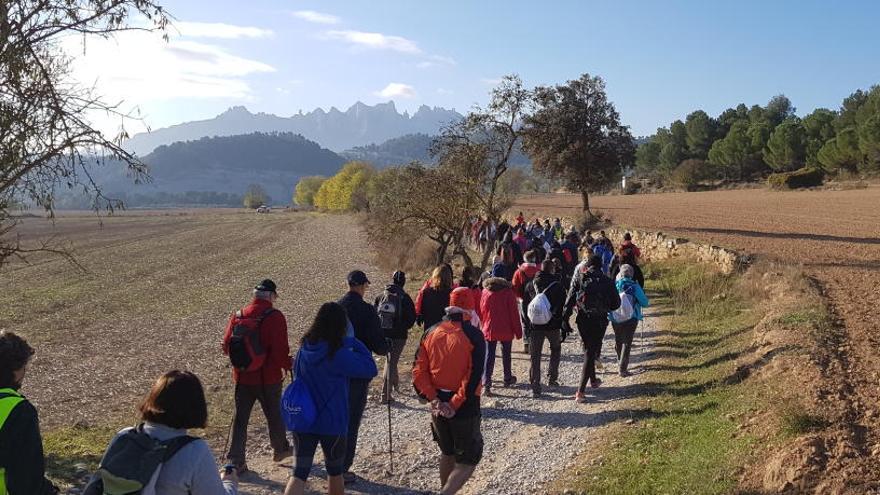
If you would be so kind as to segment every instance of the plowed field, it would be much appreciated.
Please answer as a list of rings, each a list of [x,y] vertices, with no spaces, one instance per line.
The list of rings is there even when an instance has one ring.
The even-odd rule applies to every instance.
[[[840,324],[841,338],[833,350],[835,367],[842,373],[828,375],[834,394],[825,397],[829,408],[838,410],[849,425],[850,436],[841,452],[832,454],[849,458],[840,471],[828,476],[855,477],[867,480],[880,478],[877,468],[880,459],[880,326],[876,315],[880,303],[880,288],[877,278],[880,273],[880,187],[874,186],[864,190],[783,192],[757,190],[595,197],[591,200],[593,208],[601,210],[618,225],[677,234],[691,239],[737,249],[763,257],[801,265],[806,273],[820,284]],[[525,211],[528,218],[537,214],[575,216],[580,212],[580,196],[558,195],[523,197],[513,209]],[[827,384],[803,384],[806,390],[825,389]]]

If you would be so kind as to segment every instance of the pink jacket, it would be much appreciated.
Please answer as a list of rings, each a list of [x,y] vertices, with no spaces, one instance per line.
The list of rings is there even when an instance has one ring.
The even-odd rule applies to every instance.
[[[483,333],[487,341],[509,341],[522,338],[522,329],[516,296],[512,288],[511,283],[502,278],[493,277],[485,280],[479,307],[479,315],[481,320]]]

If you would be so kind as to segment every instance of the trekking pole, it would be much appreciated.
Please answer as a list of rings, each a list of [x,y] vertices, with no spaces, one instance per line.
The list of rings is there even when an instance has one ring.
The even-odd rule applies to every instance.
[[[388,427],[389,454],[390,464],[389,474],[394,475],[393,452],[391,417],[391,396],[392,392],[391,383],[391,376],[390,369],[391,361],[390,350],[386,358],[386,383],[385,383],[387,395]]]

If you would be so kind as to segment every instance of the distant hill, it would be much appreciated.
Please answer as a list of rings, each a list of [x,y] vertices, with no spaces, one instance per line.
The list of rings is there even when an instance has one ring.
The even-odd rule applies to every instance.
[[[380,144],[373,144],[352,148],[341,153],[346,159],[367,161],[378,167],[383,167],[406,164],[416,160],[427,163],[432,161],[429,150],[433,137],[426,134],[409,134],[404,136],[393,138]]]
[[[333,107],[328,111],[319,108],[311,112],[285,117],[263,113],[252,113],[242,106],[233,107],[211,119],[183,123],[135,135],[124,143],[124,147],[143,157],[160,146],[182,141],[191,141],[206,137],[241,135],[256,132],[287,132],[299,134],[331,150],[340,151],[384,141],[409,134],[436,134],[443,125],[461,118],[462,115],[453,110],[423,105],[411,117],[408,112],[398,113],[393,101],[372,106],[357,102],[344,112]]]
[[[173,198],[185,193],[202,192],[221,193],[229,195],[242,195],[251,183],[263,186],[276,204],[289,203],[295,185],[300,177],[310,175],[334,175],[344,162],[344,158],[299,135],[288,133],[253,133],[243,135],[207,138],[161,146],[141,159],[149,166],[152,181],[146,184],[134,184],[121,164],[114,163],[92,169],[93,176],[108,195],[123,198],[141,196],[139,203],[149,202],[145,198]],[[203,195],[208,199],[215,196]]]

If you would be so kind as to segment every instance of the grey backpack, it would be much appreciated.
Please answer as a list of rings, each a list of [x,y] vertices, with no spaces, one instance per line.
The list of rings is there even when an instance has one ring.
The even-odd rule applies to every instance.
[[[198,438],[190,436],[182,436],[163,441],[152,438],[143,430],[145,425],[141,424],[119,435],[105,453],[97,471],[84,490],[84,495],[156,495],[155,486],[162,464],[168,461],[182,448]]]

